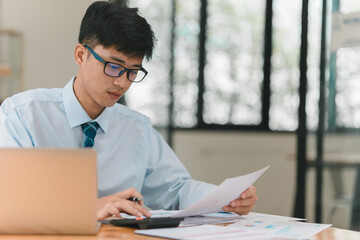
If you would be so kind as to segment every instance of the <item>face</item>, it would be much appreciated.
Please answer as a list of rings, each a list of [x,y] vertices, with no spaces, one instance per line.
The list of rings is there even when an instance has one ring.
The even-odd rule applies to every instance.
[[[104,64],[98,60],[82,45],[78,44],[75,49],[75,59],[79,67],[79,71],[76,79],[74,83],[74,88],[75,94],[81,104],[90,117],[94,119],[102,112],[105,107],[111,107],[122,97],[132,84],[132,82],[127,79],[127,72],[120,76],[115,78],[107,75],[104,72]],[[129,69],[138,69],[142,66],[143,57],[133,57],[118,51],[114,48],[105,48],[98,44],[93,50],[95,52],[106,61],[117,63]]]

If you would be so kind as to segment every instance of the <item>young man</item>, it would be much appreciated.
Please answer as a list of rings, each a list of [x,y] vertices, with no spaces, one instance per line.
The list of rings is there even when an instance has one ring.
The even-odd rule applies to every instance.
[[[145,203],[149,207],[155,209],[182,209],[194,203],[214,189],[213,185],[191,179],[190,175],[160,135],[154,130],[148,118],[117,103],[129,88],[133,82],[139,82],[144,79],[147,73],[142,66],[143,58],[151,59],[154,43],[154,35],[149,24],[137,14],[137,9],[129,8],[121,1],[101,1],[91,4],[82,20],[79,37],[79,43],[75,48],[75,60],[79,67],[78,74],[62,89],[40,89],[23,92],[5,100],[0,109],[0,147],[39,147],[70,148],[93,147],[98,151],[98,220],[114,215],[119,216],[119,211],[138,216],[150,216],[149,212],[141,206]],[[255,188],[251,187],[238,198],[232,201],[229,206],[224,206],[224,211],[230,211],[245,215],[254,207],[257,197]],[[142,199],[138,204],[129,200],[130,197],[138,197]]]

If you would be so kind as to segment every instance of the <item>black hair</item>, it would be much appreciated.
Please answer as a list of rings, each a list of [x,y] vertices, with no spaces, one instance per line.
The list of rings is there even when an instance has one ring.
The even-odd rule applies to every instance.
[[[82,44],[85,44],[92,48],[98,45],[101,45],[106,48],[115,47],[117,51],[125,53],[135,57],[146,57],[148,60],[151,59],[155,42],[155,37],[150,25],[149,25],[145,19],[138,14],[138,9],[128,7],[126,0],[111,0],[109,1],[98,1],[91,4],[87,10],[82,20],[80,30],[78,41]]]

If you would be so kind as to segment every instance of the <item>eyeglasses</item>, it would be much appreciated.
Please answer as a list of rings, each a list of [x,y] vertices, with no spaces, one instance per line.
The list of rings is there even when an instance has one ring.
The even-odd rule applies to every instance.
[[[144,68],[140,67],[140,69],[129,69],[119,64],[111,62],[106,61],[102,58],[96,53],[88,46],[86,45],[82,45],[86,48],[92,53],[95,58],[96,59],[103,63],[104,63],[104,73],[109,76],[112,77],[118,77],[122,76],[126,71],[127,73],[127,79],[132,82],[140,82],[145,78],[148,73]]]

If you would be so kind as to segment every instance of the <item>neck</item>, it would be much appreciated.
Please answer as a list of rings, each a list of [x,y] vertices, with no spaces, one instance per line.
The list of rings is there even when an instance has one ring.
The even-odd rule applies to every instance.
[[[101,113],[105,108],[97,104],[89,95],[85,90],[85,89],[81,80],[77,76],[74,80],[73,87],[74,93],[79,102],[82,106],[91,119],[96,119]]]

